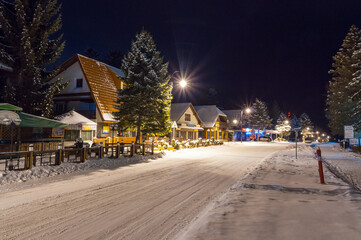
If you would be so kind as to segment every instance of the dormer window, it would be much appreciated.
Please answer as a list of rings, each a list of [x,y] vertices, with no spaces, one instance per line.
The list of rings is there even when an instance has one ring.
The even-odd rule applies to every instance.
[[[185,121],[191,121],[191,114],[185,114]]]
[[[81,78],[77,79],[76,80],[76,88],[82,88],[83,86],[83,79]]]

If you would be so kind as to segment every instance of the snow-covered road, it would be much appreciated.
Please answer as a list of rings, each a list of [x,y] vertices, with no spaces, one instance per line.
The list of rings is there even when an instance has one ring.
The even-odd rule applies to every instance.
[[[0,233],[1,238],[8,239],[157,239],[171,239],[183,229],[228,189],[231,184],[244,177],[267,156],[274,152],[285,148],[287,144],[266,143],[244,144],[231,143],[221,146],[183,150],[169,154],[163,158],[147,162],[118,168],[111,170],[99,170],[76,176],[60,181],[45,182],[27,187],[19,187],[15,183],[14,190],[9,189],[0,195],[0,220],[1,224]]]

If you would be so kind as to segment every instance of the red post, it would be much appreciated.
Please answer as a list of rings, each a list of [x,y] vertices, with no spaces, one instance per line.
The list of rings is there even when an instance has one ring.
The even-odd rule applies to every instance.
[[[325,184],[324,180],[323,167],[322,163],[321,152],[320,148],[319,147],[316,151],[318,159],[319,174],[320,178],[320,182],[321,184]]]

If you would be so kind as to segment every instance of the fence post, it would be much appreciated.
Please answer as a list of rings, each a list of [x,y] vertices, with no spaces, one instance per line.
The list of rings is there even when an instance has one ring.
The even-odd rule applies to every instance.
[[[134,141],[132,141],[131,147],[131,151],[130,156],[132,157],[134,154],[135,149],[134,145]]]
[[[62,143],[59,143],[58,146],[58,150],[57,154],[56,165],[61,165],[61,163],[63,160],[63,154]]]
[[[103,147],[103,142],[100,142],[99,153],[99,159],[102,159],[103,157],[103,150],[104,152]]]
[[[145,143],[142,143],[142,154],[144,157],[145,153]]]
[[[151,153],[153,156],[154,152],[154,140],[152,140]]]
[[[124,143],[122,139],[120,145],[121,146],[120,149],[121,154],[124,154]]]
[[[34,154],[34,148],[33,144],[29,144],[29,156],[28,160],[26,164],[27,164],[26,168],[28,169],[32,169]]]
[[[81,155],[80,161],[83,163],[87,162],[86,161],[86,148],[82,148],[80,149]]]
[[[120,145],[119,140],[116,145],[116,153],[115,157],[118,158],[119,158]]]

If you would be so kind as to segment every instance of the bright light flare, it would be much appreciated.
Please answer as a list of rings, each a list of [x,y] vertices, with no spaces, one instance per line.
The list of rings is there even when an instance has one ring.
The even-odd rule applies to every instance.
[[[245,109],[245,110],[247,114],[251,112],[251,110],[252,109],[249,108]]]
[[[179,84],[181,88],[185,88],[187,85],[187,80],[183,78],[183,79],[180,80]]]
[[[235,118],[233,121],[234,124],[237,124],[238,122]]]

